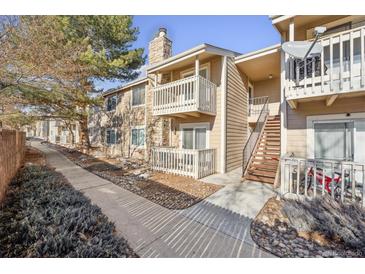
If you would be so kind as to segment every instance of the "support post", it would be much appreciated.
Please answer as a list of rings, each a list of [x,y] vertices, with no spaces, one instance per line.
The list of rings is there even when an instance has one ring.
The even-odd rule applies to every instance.
[[[196,77],[195,84],[195,91],[196,105],[199,110],[200,102],[200,86],[199,75],[200,65],[199,56],[196,56],[195,63],[195,79]]]

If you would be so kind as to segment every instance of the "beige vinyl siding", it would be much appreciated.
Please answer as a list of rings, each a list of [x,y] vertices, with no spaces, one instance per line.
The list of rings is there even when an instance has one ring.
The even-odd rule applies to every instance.
[[[270,115],[277,115],[279,114],[280,104],[280,78],[273,78],[275,79],[271,79],[259,81],[253,83],[254,90],[253,93],[253,97],[259,97],[268,96],[269,98],[269,103],[268,108],[269,106]]]
[[[229,171],[242,166],[242,153],[247,137],[247,124],[248,94],[242,77],[234,63],[233,58],[227,58],[227,85],[226,108],[226,170]]]
[[[288,124],[287,137],[287,152],[290,156],[293,152],[296,157],[307,157],[306,153],[307,141],[306,134],[307,124],[307,116],[318,115],[336,114],[345,113],[350,113],[365,112],[365,96],[360,97],[338,98],[330,107],[326,107],[324,101],[316,101],[301,103],[298,104],[298,108],[294,110],[287,106],[288,112],[287,120]]]

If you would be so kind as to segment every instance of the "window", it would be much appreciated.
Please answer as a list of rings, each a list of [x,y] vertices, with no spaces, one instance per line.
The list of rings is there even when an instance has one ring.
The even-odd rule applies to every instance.
[[[183,125],[182,132],[182,148],[187,149],[206,149],[208,146],[207,142],[208,138],[208,134],[207,133],[209,125],[201,125],[197,124],[196,126]]]
[[[117,142],[117,134],[115,129],[107,129],[106,132],[106,144],[110,145],[111,144],[116,144]]]
[[[144,128],[133,128],[132,131],[132,145],[135,146],[144,146],[145,142],[145,132]]]
[[[115,110],[117,101],[117,96],[115,95],[113,96],[111,96],[107,98],[106,105],[106,109],[107,111],[111,111]]]
[[[132,89],[132,106],[137,106],[146,104],[145,103],[145,88],[144,86],[140,86]]]
[[[322,123],[314,123],[314,156],[318,159],[339,160],[354,161],[354,122],[324,122]]]

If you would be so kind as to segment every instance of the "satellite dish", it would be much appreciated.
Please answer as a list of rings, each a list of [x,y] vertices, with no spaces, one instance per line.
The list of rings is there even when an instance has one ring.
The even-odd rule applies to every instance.
[[[290,41],[292,42],[287,42],[283,43],[282,48],[284,52],[285,52],[294,58],[303,60],[307,57],[314,58],[312,57],[319,56],[322,52],[323,48],[321,44],[304,41]]]
[[[295,41],[287,42],[283,43],[282,47],[283,51],[290,55],[292,57],[303,60],[307,58],[308,57],[312,58],[318,56],[320,56],[323,50],[323,48],[321,44],[317,43],[319,37],[325,33],[326,29],[326,27],[319,26],[314,28],[314,32],[315,38],[313,42],[301,41]]]

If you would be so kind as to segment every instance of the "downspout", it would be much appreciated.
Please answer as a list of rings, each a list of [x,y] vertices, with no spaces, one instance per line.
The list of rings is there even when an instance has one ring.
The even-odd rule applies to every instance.
[[[226,107],[227,85],[227,56],[223,56],[222,59],[222,65],[221,86],[221,144],[220,151],[221,149],[220,160],[221,164],[220,169],[220,173],[225,173],[226,171],[226,143],[227,139],[226,132]]]

